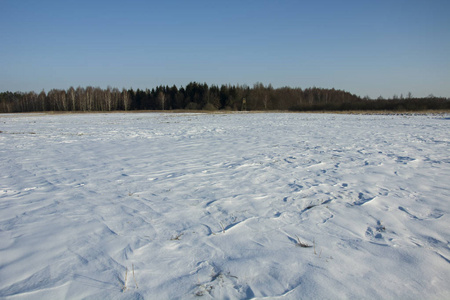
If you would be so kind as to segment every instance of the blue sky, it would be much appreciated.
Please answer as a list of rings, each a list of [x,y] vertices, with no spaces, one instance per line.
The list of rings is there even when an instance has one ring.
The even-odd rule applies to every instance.
[[[0,91],[47,91],[53,88],[67,89],[71,86],[91,86],[127,88],[152,88],[158,85],[183,86],[192,81],[211,84],[252,84],[260,82],[278,87],[287,86],[304,88],[315,87],[342,89],[361,96],[382,97],[411,93],[420,97],[430,95],[450,97],[450,0],[415,0],[285,1],[211,1],[93,1],[0,0]]]

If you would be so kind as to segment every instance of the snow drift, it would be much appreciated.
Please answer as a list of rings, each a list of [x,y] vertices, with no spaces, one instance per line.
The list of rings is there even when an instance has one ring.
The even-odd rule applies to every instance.
[[[441,299],[450,297],[450,220],[449,216],[450,190],[450,123],[448,117],[431,115],[419,116],[306,114],[117,114],[35,115],[0,115],[0,297],[6,299],[191,299],[233,299],[366,298]]]

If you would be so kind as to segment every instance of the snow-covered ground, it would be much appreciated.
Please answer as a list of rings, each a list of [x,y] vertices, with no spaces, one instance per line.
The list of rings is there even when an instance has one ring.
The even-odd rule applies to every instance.
[[[385,115],[293,114],[200,114],[116,113],[110,114],[37,115],[0,115],[0,298],[11,299],[249,299],[334,299],[349,298],[410,299],[450,299],[450,119],[448,115],[407,116]]]

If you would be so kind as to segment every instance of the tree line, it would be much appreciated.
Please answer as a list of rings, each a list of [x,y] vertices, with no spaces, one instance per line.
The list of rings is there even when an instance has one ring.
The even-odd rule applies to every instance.
[[[414,111],[436,109],[450,109],[450,99],[431,96],[420,98],[415,98],[409,93],[406,97],[394,95],[391,99],[371,99],[367,96],[363,98],[342,90],[318,88],[314,87],[305,89],[288,87],[274,88],[270,85],[264,85],[258,82],[251,87],[244,85],[213,85],[209,86],[205,83],[190,82],[186,87],[166,86],[159,86],[150,90],[119,89],[108,87],[104,89],[97,87],[71,87],[67,90],[53,89],[47,93],[43,91],[38,94],[34,92],[0,92],[0,113],[59,111],[118,111],[141,110],[229,110],[233,111],[246,110],[280,110],[303,111],[333,111],[366,110]]]

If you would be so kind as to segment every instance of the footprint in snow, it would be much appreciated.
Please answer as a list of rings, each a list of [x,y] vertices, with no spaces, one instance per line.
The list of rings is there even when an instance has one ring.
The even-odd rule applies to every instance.
[[[359,206],[363,205],[368,202],[369,202],[375,198],[376,197],[373,197],[367,196],[360,192],[358,195],[358,200],[353,203],[354,205],[358,205]]]
[[[383,237],[381,233],[379,232],[374,232],[372,228],[371,227],[367,227],[367,229],[365,233],[366,237],[371,238],[379,239],[383,239]]]

